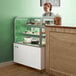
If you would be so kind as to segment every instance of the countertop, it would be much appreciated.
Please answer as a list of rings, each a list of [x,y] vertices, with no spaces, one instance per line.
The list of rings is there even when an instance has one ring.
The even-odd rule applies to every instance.
[[[44,27],[46,27],[57,28],[67,28],[72,29],[76,29],[76,27],[71,26],[67,26],[57,25],[48,25]]]

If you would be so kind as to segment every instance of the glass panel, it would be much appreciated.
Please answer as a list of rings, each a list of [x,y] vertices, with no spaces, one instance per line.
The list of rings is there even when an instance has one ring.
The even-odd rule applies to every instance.
[[[35,46],[43,46],[41,45],[46,43],[44,42],[45,40],[45,35],[46,37],[45,33],[45,29],[43,25],[42,27],[41,18],[34,18],[30,17],[32,18],[17,17],[15,20],[15,42],[18,43],[26,45]]]

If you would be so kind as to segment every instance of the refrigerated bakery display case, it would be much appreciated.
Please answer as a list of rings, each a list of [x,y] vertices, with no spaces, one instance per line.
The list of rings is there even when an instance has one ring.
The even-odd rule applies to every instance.
[[[27,66],[30,67],[41,70],[45,68],[45,39],[46,35],[45,32],[45,28],[42,24],[42,19],[37,17],[16,17],[14,21],[14,60],[13,60],[14,62],[22,64]]]

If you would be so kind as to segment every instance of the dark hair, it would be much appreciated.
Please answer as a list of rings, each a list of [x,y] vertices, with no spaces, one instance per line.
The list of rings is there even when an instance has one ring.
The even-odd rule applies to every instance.
[[[50,3],[45,3],[44,6],[48,5],[46,6],[50,5],[50,12],[52,9],[52,4]]]

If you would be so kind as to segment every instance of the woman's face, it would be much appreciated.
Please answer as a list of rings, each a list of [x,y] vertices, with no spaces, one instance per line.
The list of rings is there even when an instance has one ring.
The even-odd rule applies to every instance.
[[[50,5],[44,5],[44,10],[46,13],[50,12]]]

